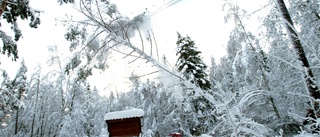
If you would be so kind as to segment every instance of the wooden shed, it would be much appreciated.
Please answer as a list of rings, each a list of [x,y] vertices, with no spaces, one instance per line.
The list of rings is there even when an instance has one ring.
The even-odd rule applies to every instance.
[[[130,110],[111,112],[106,114],[104,118],[108,126],[109,136],[110,137],[130,137],[139,136],[141,132],[141,118],[143,117],[144,113],[144,111],[140,109],[130,109]]]

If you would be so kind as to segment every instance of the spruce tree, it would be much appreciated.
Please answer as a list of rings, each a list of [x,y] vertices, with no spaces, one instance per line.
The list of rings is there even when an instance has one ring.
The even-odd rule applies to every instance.
[[[179,72],[181,72],[184,78],[197,86],[206,91],[210,91],[211,87],[210,81],[207,79],[208,75],[204,72],[207,67],[202,60],[200,56],[201,51],[198,51],[193,40],[188,36],[183,38],[178,32],[177,51],[178,59],[176,63],[176,66]],[[206,122],[211,121],[215,121],[214,115],[213,117],[210,112],[213,111],[213,108],[207,100],[203,96],[199,96],[195,94],[194,90],[186,89],[186,93],[189,97],[184,101],[193,103],[193,111],[194,113],[190,116],[193,116],[193,122],[188,123],[192,125],[190,132],[193,135],[199,135],[208,131]]]
[[[183,77],[189,80],[200,88],[204,90],[208,90],[212,88],[210,82],[207,77],[208,75],[204,72],[207,67],[202,60],[200,56],[201,51],[197,51],[197,49],[193,40],[191,40],[189,36],[185,37],[181,37],[181,36],[178,32],[178,39],[177,43],[176,43],[178,47],[176,55],[178,56],[178,61],[177,59],[176,65],[178,69],[183,75]]]
[[[24,101],[24,100],[26,96],[27,86],[27,79],[26,75],[27,71],[27,66],[26,68],[24,60],[22,60],[21,65],[19,69],[16,74],[15,79],[6,82],[5,85],[2,90],[5,92],[4,96],[6,96],[5,99],[6,102],[5,103],[11,113],[11,115],[9,112],[10,118],[13,113],[12,119],[13,117],[15,121],[8,124],[14,124],[14,131],[11,133],[17,134],[20,130],[21,125],[19,118],[20,115],[21,117],[21,110],[22,112],[25,106]]]

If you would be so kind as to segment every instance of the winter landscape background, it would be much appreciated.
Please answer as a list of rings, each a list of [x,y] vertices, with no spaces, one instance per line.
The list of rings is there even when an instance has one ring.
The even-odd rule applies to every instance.
[[[9,136],[107,136],[107,126],[104,120],[105,113],[136,108],[144,110],[144,117],[142,121],[142,137],[162,137],[175,132],[180,132],[187,136],[317,136],[319,131],[319,102],[320,96],[319,83],[320,5],[320,1],[298,0],[281,0],[249,1],[233,0],[209,1],[173,0],[145,1],[135,2],[123,0],[119,1],[105,0],[60,0],[56,1],[24,0],[2,0],[0,7],[1,23],[0,36],[2,40],[1,56],[0,115],[0,135]]]

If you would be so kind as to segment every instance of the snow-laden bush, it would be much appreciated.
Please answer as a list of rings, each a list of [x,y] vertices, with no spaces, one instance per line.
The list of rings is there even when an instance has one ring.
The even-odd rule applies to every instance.
[[[248,94],[242,98],[238,103],[235,98],[235,94],[229,91],[225,92],[217,91],[219,92],[214,92],[215,96],[215,99],[214,97],[216,103],[214,104],[216,108],[214,112],[219,122],[210,134],[214,135],[215,136],[266,136],[270,134],[270,129],[263,125],[256,122],[251,118],[246,117],[242,112],[242,110],[245,106],[245,102],[251,97],[254,96],[255,92],[246,93]]]

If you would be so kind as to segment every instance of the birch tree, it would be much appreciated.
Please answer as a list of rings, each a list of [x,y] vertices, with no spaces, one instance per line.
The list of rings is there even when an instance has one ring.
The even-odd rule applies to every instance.
[[[232,58],[230,58],[232,63],[232,74],[235,79],[235,90],[238,90],[236,94],[239,99],[243,99],[243,97],[249,94],[256,92],[260,92],[259,94],[253,95],[246,107],[244,109],[244,113],[258,121],[263,123],[262,119],[270,118],[280,120],[281,116],[279,109],[275,101],[274,92],[270,87],[269,76],[269,67],[267,62],[268,58],[267,54],[263,49],[260,44],[260,38],[254,35],[254,33],[247,30],[247,24],[244,22],[256,13],[249,13],[237,5],[233,3],[226,1],[224,8],[227,10],[226,21],[230,21],[233,19],[235,26],[230,35],[228,45],[228,54],[233,54]],[[274,113],[265,112],[266,109],[272,109]]]

